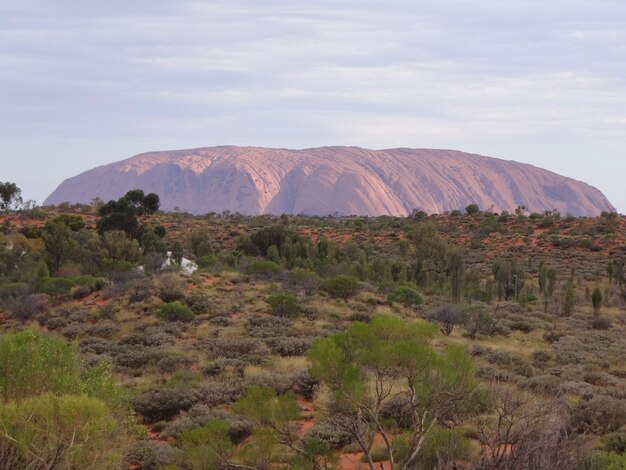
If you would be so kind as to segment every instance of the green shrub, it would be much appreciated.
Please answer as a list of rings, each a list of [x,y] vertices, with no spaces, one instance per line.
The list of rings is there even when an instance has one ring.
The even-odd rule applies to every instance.
[[[260,276],[276,275],[282,273],[282,268],[276,263],[272,261],[268,260],[256,260],[251,262],[247,270],[248,274],[262,275]]]
[[[161,317],[168,321],[180,321],[187,322],[193,320],[195,316],[192,310],[188,307],[178,302],[171,302],[161,306]]]
[[[296,296],[288,293],[278,293],[268,297],[267,302],[271,307],[272,314],[279,317],[295,317],[300,311],[300,305]]]
[[[76,346],[67,344],[61,337],[49,334],[45,334],[30,330],[26,330],[18,333],[8,333],[0,336],[0,396],[5,400],[17,400],[47,392],[58,394],[79,392],[80,384],[80,366]]]
[[[119,439],[122,434],[103,401],[85,396],[71,395],[56,396],[49,393],[17,402],[11,401],[0,407],[0,421],[3,435],[0,439],[0,460],[4,468],[60,468],[107,469],[120,468]]]
[[[411,287],[407,286],[400,286],[388,295],[388,302],[397,302],[401,303],[406,307],[420,305],[422,302],[422,297],[420,293],[415,289]]]
[[[217,265],[220,261],[218,256],[216,255],[210,254],[212,255],[206,255],[199,258],[195,261],[200,269],[208,269],[213,267]]]
[[[358,279],[352,276],[346,275],[339,275],[330,279],[329,279],[323,283],[322,288],[332,297],[341,298],[345,301],[357,294],[360,290],[360,283]]]
[[[68,278],[63,278],[43,277],[37,280],[34,287],[36,292],[42,293],[50,295],[63,295],[68,294],[75,285],[75,284],[72,280]]]

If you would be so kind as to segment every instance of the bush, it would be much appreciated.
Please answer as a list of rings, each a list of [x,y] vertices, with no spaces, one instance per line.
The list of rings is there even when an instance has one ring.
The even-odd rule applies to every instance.
[[[104,402],[87,396],[67,395],[56,396],[48,393],[35,397],[30,397],[22,401],[4,403],[0,410],[0,421],[3,435],[0,439],[0,462],[3,468],[25,469],[38,468],[53,468],[109,469],[120,468],[118,450],[120,433],[114,418],[110,414]],[[98,462],[97,467],[93,463]]]
[[[626,401],[606,396],[599,396],[588,400],[584,400],[578,403],[572,410],[572,423],[578,432],[583,433],[589,432],[597,434],[604,434],[617,431],[626,421]]]
[[[248,267],[247,272],[251,274],[262,276],[278,275],[282,272],[282,268],[276,263],[272,261],[266,260],[256,260],[252,261]]]
[[[169,388],[162,388],[148,391],[139,395],[132,400],[132,407],[134,411],[143,417],[149,422],[153,422],[163,420],[167,420],[179,413],[179,412],[188,410],[193,404],[197,402],[197,398],[193,391],[185,389]]]
[[[214,313],[214,306],[212,301],[210,297],[205,293],[201,291],[194,291],[186,297],[185,304],[197,315],[206,314],[210,314]]]
[[[273,315],[280,317],[295,317],[300,311],[300,307],[298,299],[295,295],[286,293],[278,293],[268,297],[267,302],[271,307]]]
[[[72,280],[68,278],[64,278],[42,277],[37,280],[35,284],[34,288],[36,292],[45,294],[50,295],[63,295],[68,294],[75,285],[75,284]]]
[[[215,266],[219,263],[219,257],[215,255],[206,255],[197,259],[196,262],[199,268],[202,269],[207,269],[211,268]]]
[[[14,319],[25,322],[33,318],[35,315],[47,312],[49,308],[49,304],[48,297],[43,294],[31,294],[24,297],[16,297],[7,302],[9,311]]]
[[[431,311],[426,315],[426,319],[430,321],[436,322],[439,326],[442,333],[447,336],[451,334],[455,325],[461,324],[464,318],[462,312],[457,306],[447,305],[442,305]]]
[[[354,442],[354,438],[350,432],[343,427],[339,425],[337,421],[342,420],[341,416],[337,415],[315,424],[313,428],[305,435],[305,441],[315,441],[325,444],[332,449],[339,449]]]
[[[403,286],[396,288],[393,292],[388,295],[388,302],[397,302],[402,303],[405,307],[421,305],[422,299],[421,294],[417,290],[412,288],[408,286]]]
[[[17,400],[47,392],[59,394],[78,392],[80,385],[80,368],[76,345],[69,345],[60,337],[49,334],[45,334],[30,330],[0,335],[0,396],[5,400]]]
[[[345,301],[347,301],[353,296],[357,294],[360,290],[360,283],[358,279],[352,276],[346,275],[339,275],[330,279],[329,279],[323,283],[322,288],[332,297],[341,298]]]
[[[193,311],[188,307],[178,302],[171,302],[173,303],[168,303],[161,306],[161,317],[168,321],[180,321],[185,322],[192,321],[195,317]]]
[[[612,326],[611,318],[599,316],[593,319],[591,325],[593,329],[598,330],[606,330],[611,328]]]
[[[302,356],[307,352],[311,344],[310,340],[303,338],[296,338],[290,337],[282,338],[271,338],[265,341],[273,353],[284,357],[295,356]]]
[[[175,462],[179,452],[169,445],[165,445],[161,442],[154,440],[144,440],[136,443],[127,451],[124,461],[130,466],[136,466],[143,470],[159,470],[171,465]]]

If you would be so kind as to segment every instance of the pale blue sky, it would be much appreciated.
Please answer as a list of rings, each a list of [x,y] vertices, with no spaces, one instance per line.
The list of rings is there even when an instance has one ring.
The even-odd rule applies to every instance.
[[[621,212],[626,212],[626,192],[622,181],[626,178],[626,3],[622,0],[428,0],[229,0],[225,1],[161,0],[0,0],[0,181],[16,181],[25,197],[40,202],[64,179],[85,170],[146,151],[228,144],[299,148],[341,144],[377,148],[401,147],[450,148],[530,163],[588,182],[602,190]]]

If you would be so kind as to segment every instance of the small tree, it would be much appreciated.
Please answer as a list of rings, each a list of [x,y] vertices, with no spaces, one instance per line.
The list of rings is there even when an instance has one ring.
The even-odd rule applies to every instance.
[[[298,299],[295,295],[287,293],[278,293],[268,297],[267,302],[271,307],[273,315],[281,317],[295,317],[300,311],[300,307]]]
[[[373,441],[377,433],[382,437],[391,468],[415,469],[427,436],[438,426],[460,421],[467,412],[467,407],[475,389],[474,368],[470,357],[461,347],[451,346],[441,354],[428,344],[437,331],[435,326],[426,322],[407,323],[397,318],[379,316],[369,323],[353,322],[346,331],[314,342],[308,355],[312,365],[310,373],[331,391],[332,401],[329,409],[333,422],[352,437],[364,454],[369,468],[375,470],[372,454]],[[397,463],[395,449],[400,443],[391,435],[395,425],[383,416],[383,408],[392,398],[401,395],[405,397],[407,426],[409,430],[404,456]]]
[[[476,204],[474,203],[472,203],[468,205],[465,210],[468,215],[473,216],[479,213],[480,211],[480,207]]]
[[[22,202],[21,193],[21,189],[14,183],[9,182],[0,183],[0,211],[5,212],[12,210],[17,209],[21,206]]]
[[[448,336],[452,333],[454,326],[461,324],[463,321],[463,315],[461,311],[457,306],[445,304],[443,304],[427,314],[427,319],[436,322],[439,326],[440,330],[444,335]]]
[[[346,302],[360,291],[360,284],[358,279],[352,276],[346,275],[339,275],[326,281],[323,285],[323,289],[332,297],[341,298]]]
[[[591,299],[592,301],[594,315],[598,317],[602,303],[603,298],[601,290],[598,286],[593,291]]]

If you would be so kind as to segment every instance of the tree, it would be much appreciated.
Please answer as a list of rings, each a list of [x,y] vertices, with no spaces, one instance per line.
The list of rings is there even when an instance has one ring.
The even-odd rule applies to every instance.
[[[130,236],[134,238],[138,237],[139,227],[138,217],[158,211],[159,205],[159,197],[155,193],[151,193],[145,196],[142,190],[132,190],[116,201],[112,200],[108,202],[99,209],[100,220],[97,223],[97,229],[100,234],[114,230],[123,230]]]
[[[267,302],[271,307],[273,315],[281,317],[295,317],[300,311],[300,307],[297,296],[287,293],[277,293],[268,297]]]
[[[567,283],[563,295],[563,316],[571,316],[574,312],[575,297],[574,286],[573,281],[570,279]]]
[[[479,213],[480,211],[480,207],[476,204],[474,203],[472,203],[468,205],[465,210],[468,215],[473,216]]]
[[[352,276],[346,275],[339,275],[328,280],[321,286],[330,296],[340,298],[347,302],[351,297],[357,294],[360,290],[360,284],[358,279]]]
[[[603,299],[601,289],[597,286],[593,291],[591,301],[592,299],[593,311],[595,316],[598,316],[599,314]]]
[[[0,211],[5,212],[17,209],[22,205],[21,189],[14,183],[9,182],[0,183]]]
[[[258,428],[264,438],[283,448],[287,448],[296,454],[298,460],[303,460],[316,470],[322,470],[326,468],[325,462],[331,450],[314,442],[308,442],[300,438],[297,427],[292,423],[299,418],[301,411],[297,403],[295,394],[291,391],[283,395],[278,395],[274,389],[269,387],[253,385],[248,389],[247,393],[234,404],[235,411],[251,420]],[[272,451],[271,447],[264,446],[266,451]]]
[[[446,336],[448,336],[452,333],[454,326],[461,324],[464,318],[462,312],[457,306],[445,304],[436,308],[427,314],[426,318],[430,321],[432,321],[438,324],[441,332]]]
[[[428,344],[436,333],[436,326],[423,322],[407,323],[397,318],[378,316],[369,323],[353,322],[346,331],[314,342],[308,354],[311,365],[311,374],[327,387],[332,394],[332,402],[327,412],[332,415],[333,422],[345,432],[350,434],[364,454],[370,470],[375,470],[371,451],[374,437],[377,433],[382,437],[391,468],[415,468],[426,439],[438,424],[449,426],[464,419],[469,411],[468,406],[476,386],[472,359],[461,347],[451,346],[441,354]],[[383,413],[383,408],[397,396],[403,397],[407,411],[405,415],[408,429],[407,451],[401,461],[396,463],[394,450],[400,443],[393,438],[391,430],[398,424],[390,423]]]

